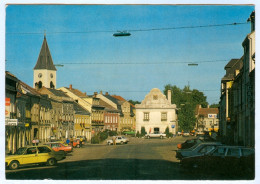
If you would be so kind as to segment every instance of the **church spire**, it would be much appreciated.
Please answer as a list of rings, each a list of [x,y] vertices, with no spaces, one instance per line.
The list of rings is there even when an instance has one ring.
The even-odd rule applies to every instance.
[[[54,66],[50,51],[48,46],[46,38],[46,34],[44,30],[44,38],[40,53],[38,57],[37,63],[36,64],[34,68],[34,70],[42,69],[53,70],[57,71],[56,67]]]

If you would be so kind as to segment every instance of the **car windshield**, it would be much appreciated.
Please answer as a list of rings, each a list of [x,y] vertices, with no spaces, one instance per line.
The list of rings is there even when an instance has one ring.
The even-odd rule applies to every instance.
[[[15,155],[20,155],[24,154],[24,153],[26,149],[25,147],[21,147],[23,148],[19,148],[15,153]]]

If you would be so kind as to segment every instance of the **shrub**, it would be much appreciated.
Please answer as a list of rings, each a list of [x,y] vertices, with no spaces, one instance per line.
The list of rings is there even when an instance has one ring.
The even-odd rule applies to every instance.
[[[102,141],[108,138],[108,132],[99,132],[99,134],[98,134],[101,141]]]
[[[99,136],[97,135],[93,136],[91,139],[91,143],[94,144],[99,144],[100,140],[99,141]]]
[[[146,134],[145,127],[141,127],[141,136],[144,136]]]
[[[138,137],[139,139],[140,135],[139,130],[138,132],[137,130],[136,137]]]
[[[108,132],[109,136],[116,136],[117,134],[117,132],[115,131],[110,131]]]

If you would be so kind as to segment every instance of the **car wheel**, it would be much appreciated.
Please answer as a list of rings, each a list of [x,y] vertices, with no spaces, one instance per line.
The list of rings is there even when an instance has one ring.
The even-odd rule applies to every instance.
[[[19,167],[19,162],[17,161],[13,161],[9,164],[9,168],[13,170],[20,168]]]
[[[51,158],[47,160],[47,165],[52,166],[56,164],[56,160],[53,158]]]
[[[122,142],[121,140],[120,144],[124,144],[123,140]]]

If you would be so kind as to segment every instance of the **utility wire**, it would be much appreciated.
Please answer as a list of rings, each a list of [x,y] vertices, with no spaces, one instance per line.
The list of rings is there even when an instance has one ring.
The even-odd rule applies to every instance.
[[[179,64],[183,63],[181,64],[194,63],[210,63],[221,62],[230,61],[228,60],[204,60],[206,61],[202,61],[186,62],[187,61],[181,62],[177,62],[179,61],[173,62],[148,62],[150,63],[146,62],[125,62],[127,63],[119,62],[107,62],[97,63],[99,62],[95,63],[91,63],[85,62],[87,63],[82,62],[68,63],[59,63],[56,65],[78,65],[76,64],[85,65],[156,65],[161,64],[159,65],[164,64]]]
[[[163,28],[159,28],[141,29],[129,29],[128,32],[139,32],[156,31],[164,31],[169,30],[186,29],[204,28],[215,27],[217,27],[232,26],[248,24],[248,22],[240,22],[238,23],[218,24],[206,25],[186,26],[176,27]],[[108,30],[106,31],[79,31],[71,32],[73,31],[57,32],[48,32],[48,34],[78,34],[95,33],[106,33],[117,32],[119,31]],[[38,34],[44,34],[41,32],[7,32],[6,34],[20,35],[25,34],[23,35]]]

